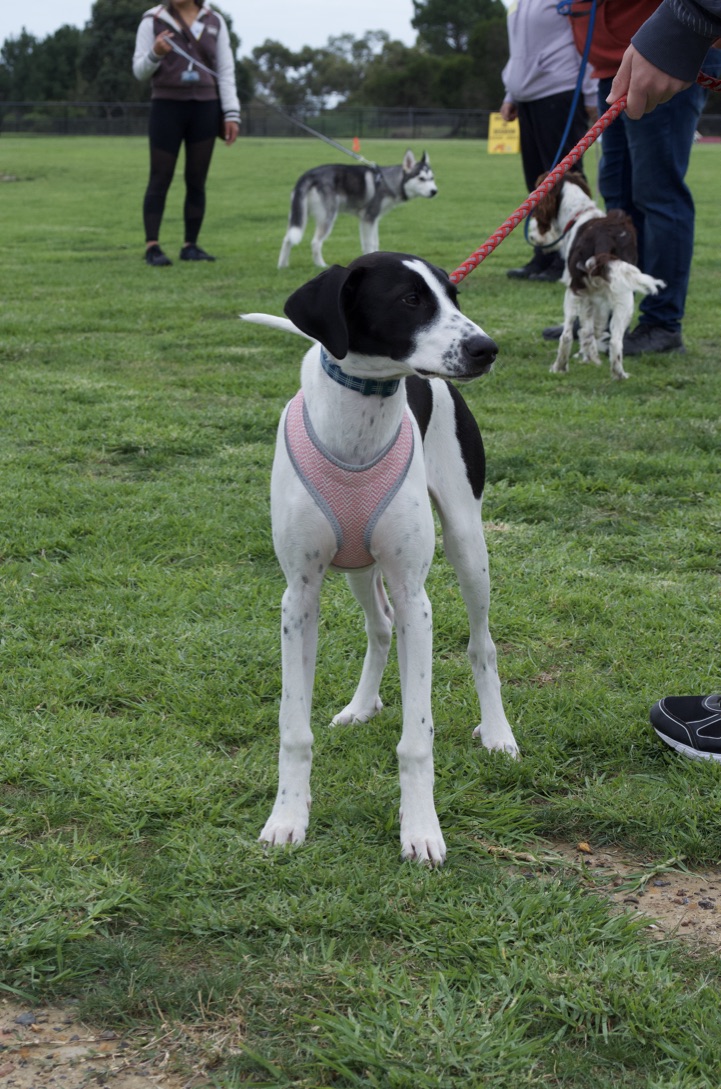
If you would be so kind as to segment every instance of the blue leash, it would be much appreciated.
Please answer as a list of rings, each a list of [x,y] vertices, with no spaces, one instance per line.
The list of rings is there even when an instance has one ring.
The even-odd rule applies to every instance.
[[[563,150],[569,135],[582,89],[592,41],[598,0],[591,0],[591,7],[589,15],[589,26],[574,93],[567,120],[566,127],[561,138],[557,151],[550,169],[553,170],[563,156]],[[573,0],[561,0],[557,5],[558,14],[565,17],[573,17],[572,12]],[[527,217],[524,223],[524,239],[530,245],[528,234],[530,217]]]

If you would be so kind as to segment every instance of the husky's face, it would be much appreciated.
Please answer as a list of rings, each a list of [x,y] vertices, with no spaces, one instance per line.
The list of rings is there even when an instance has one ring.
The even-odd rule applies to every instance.
[[[416,161],[410,148],[404,156],[403,164],[403,177],[402,188],[407,199],[415,197],[434,197],[438,191],[434,176],[427,154],[424,150],[421,160]]]

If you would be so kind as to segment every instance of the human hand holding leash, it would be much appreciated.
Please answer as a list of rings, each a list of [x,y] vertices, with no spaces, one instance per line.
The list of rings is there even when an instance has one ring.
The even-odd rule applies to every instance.
[[[155,56],[161,58],[167,55],[172,49],[172,44],[168,39],[172,37],[172,30],[168,29],[163,31],[157,36],[153,45],[153,52]]]
[[[633,45],[629,45],[623,57],[606,102],[610,105],[622,96],[627,95],[626,113],[630,119],[637,120],[657,106],[668,101],[677,93],[688,88],[691,84],[670,75],[649,62]]]

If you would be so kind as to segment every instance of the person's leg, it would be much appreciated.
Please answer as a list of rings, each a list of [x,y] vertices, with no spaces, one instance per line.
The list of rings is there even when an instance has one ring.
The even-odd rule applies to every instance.
[[[192,118],[187,131],[185,142],[185,174],[186,194],[184,208],[185,237],[184,248],[193,252],[204,253],[197,245],[197,241],[204,217],[206,202],[205,185],[219,128],[219,102],[215,100],[208,102],[192,102]],[[204,255],[201,259],[208,259],[208,255]]]
[[[160,229],[167,195],[173,176],[183,136],[182,107],[186,104],[163,100],[152,100],[149,125],[150,175],[143,202],[143,215],[146,243],[146,250],[159,246]],[[169,263],[167,257],[163,263]]]
[[[517,104],[521,144],[521,151],[524,180],[530,193],[536,186],[538,177],[549,169],[552,164],[555,149],[549,150],[552,140],[547,137],[546,111],[544,105],[549,100],[545,99]],[[554,281],[560,279],[564,265],[556,253],[549,253],[540,247],[534,247],[533,257],[522,267],[507,269],[507,276],[513,279],[538,279]],[[562,134],[561,129],[558,134],[559,141]]]
[[[572,116],[571,111],[574,95],[574,91],[566,91],[537,100],[533,105],[536,137],[536,144],[540,165],[539,173],[551,170],[575,145],[585,134],[588,128],[582,104],[577,104]],[[583,174],[583,160],[579,159],[572,169]],[[535,178],[529,189],[535,188]]]
[[[703,90],[693,85],[636,122],[623,117],[632,167],[633,202],[643,215],[644,231],[639,247],[639,265],[645,273],[665,281],[667,286],[654,296],[646,296],[640,305],[640,324],[660,326],[680,334],[692,259],[695,211],[692,195],[684,181],[697,124],[703,104]]]
[[[598,185],[606,210],[620,209],[630,215],[636,227],[640,242],[643,232],[643,218],[638,208],[633,205],[632,169],[625,125],[618,118],[604,132],[601,138],[601,146],[602,154],[599,166]],[[607,106],[605,100],[610,91],[612,79],[603,79],[598,81],[599,114],[606,112]]]

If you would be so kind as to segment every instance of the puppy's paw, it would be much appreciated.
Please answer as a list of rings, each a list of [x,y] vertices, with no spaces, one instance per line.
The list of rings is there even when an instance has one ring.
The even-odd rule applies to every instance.
[[[310,799],[296,808],[284,805],[275,807],[259,836],[259,842],[267,843],[272,846],[279,846],[291,844],[302,844],[305,840],[309,818]]]
[[[499,727],[491,728],[485,728],[483,724],[478,725],[473,731],[472,737],[480,739],[485,748],[492,752],[501,752],[515,759],[520,759],[520,751],[510,726],[506,723]]]
[[[412,860],[435,867],[443,864],[446,857],[446,847],[435,810],[413,820],[405,819],[401,812],[401,855],[404,860]]]
[[[383,704],[379,696],[375,696],[369,703],[364,704],[360,702],[356,703],[355,699],[350,702],[343,710],[333,717],[331,725],[338,726],[365,723],[377,715],[383,708]]]

